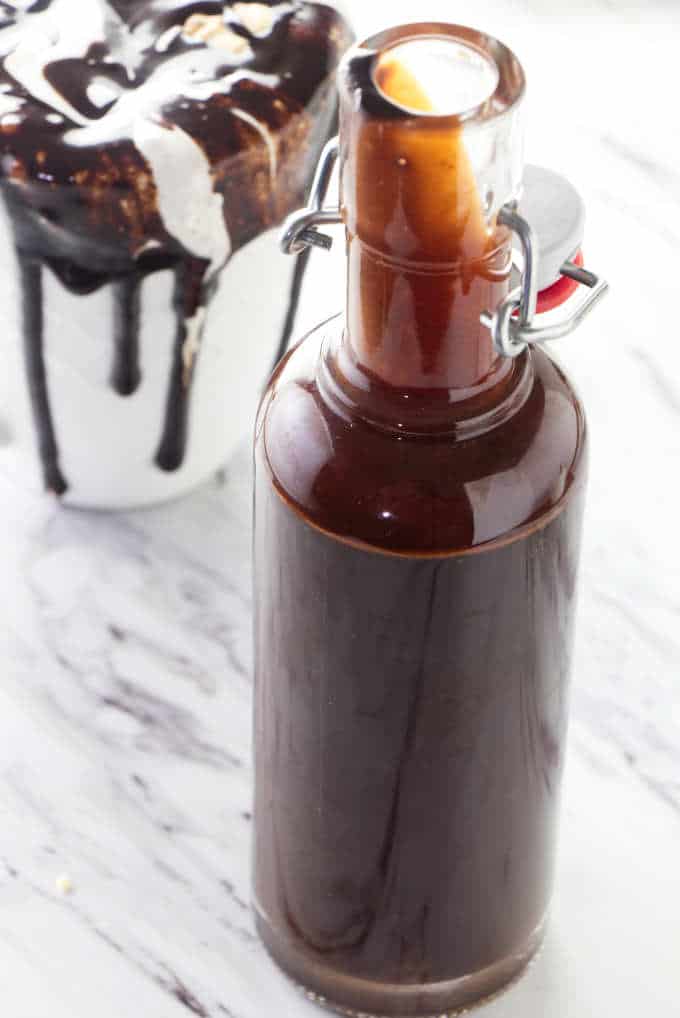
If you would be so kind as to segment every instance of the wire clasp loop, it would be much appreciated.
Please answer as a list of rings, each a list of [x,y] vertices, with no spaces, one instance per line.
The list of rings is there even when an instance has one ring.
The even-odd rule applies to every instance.
[[[308,206],[291,214],[285,222],[281,239],[281,247],[285,254],[300,254],[306,247],[313,246],[329,251],[333,243],[332,237],[318,230],[318,226],[338,225],[343,222],[340,209],[323,207],[334,170],[339,157],[339,140],[336,136],[326,144],[319,161],[312,186]]]
[[[498,353],[505,357],[516,358],[529,346],[556,340],[573,332],[590,313],[606,294],[609,288],[608,282],[571,261],[564,262],[560,269],[560,274],[571,278],[588,288],[589,293],[562,318],[545,325],[535,325],[538,294],[538,257],[539,245],[533,228],[517,210],[515,202],[502,207],[498,216],[498,222],[512,230],[519,240],[522,255],[521,276],[521,286],[511,291],[495,312],[484,312],[481,317],[481,323],[491,331],[495,347]]]

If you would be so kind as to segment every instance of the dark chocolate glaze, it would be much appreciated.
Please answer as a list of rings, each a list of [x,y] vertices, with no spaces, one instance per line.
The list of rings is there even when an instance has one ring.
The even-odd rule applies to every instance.
[[[230,3],[171,0],[94,0],[105,14],[103,31],[82,57],[48,60],[42,66],[44,77],[60,97],[52,106],[33,94],[7,70],[7,52],[0,65],[1,101],[17,100],[16,110],[0,119],[0,185],[11,218],[20,259],[48,266],[73,294],[84,294],[111,283],[116,289],[111,385],[122,396],[131,396],[143,382],[139,353],[140,286],[147,274],[172,267],[176,275],[177,341],[156,463],[162,470],[178,470],[185,456],[192,371],[184,371],[181,361],[186,319],[208,304],[221,267],[199,257],[168,232],[161,216],[153,171],[131,138],[137,114],[188,134],[207,155],[215,190],[222,197],[231,256],[302,203],[321,148],[333,128],[336,106],[333,72],[350,39],[348,27],[330,6],[305,2],[269,3],[275,14],[270,30],[263,36],[250,34]],[[172,26],[182,27],[193,14],[217,15],[250,49],[244,54],[171,33],[159,48],[155,45]],[[54,471],[57,455],[43,363],[39,398],[32,399],[46,474]],[[31,30],[35,15],[47,16],[60,0],[40,0],[22,12],[9,3],[0,3],[0,46],[4,31]],[[298,262],[280,343],[282,351],[290,338],[307,259]],[[111,85],[112,101],[98,107],[87,90],[94,83]],[[154,73],[173,71],[150,104],[145,87]],[[141,107],[130,106],[128,122],[115,122],[118,104],[132,95]],[[275,176],[262,132],[276,140],[277,163]],[[104,131],[85,144],[73,141],[97,124]],[[25,332],[25,343],[36,353],[36,337]]]
[[[22,294],[22,311],[25,342],[24,351],[29,392],[36,424],[38,442],[43,468],[44,481],[46,489],[60,496],[68,489],[60,468],[58,448],[51,417],[44,356],[43,339],[42,265],[39,261],[19,254],[19,265]]]
[[[185,363],[184,350],[187,337],[187,321],[196,314],[203,300],[202,287],[205,266],[199,262],[185,262],[179,264],[175,272],[175,284],[173,302],[177,318],[176,337],[168,395],[164,429],[156,460],[157,466],[169,473],[178,469],[184,459],[187,437],[189,397],[195,366],[195,356],[189,364]]]
[[[111,385],[120,396],[133,395],[141,383],[141,372],[139,360],[140,298],[140,277],[132,275],[126,277],[115,283],[116,316],[114,342],[114,356],[111,375]]]

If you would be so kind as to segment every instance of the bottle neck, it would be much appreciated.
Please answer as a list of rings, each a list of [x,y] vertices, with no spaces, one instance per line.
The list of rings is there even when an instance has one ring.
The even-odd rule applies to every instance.
[[[508,294],[511,266],[509,233],[497,224],[494,205],[499,196],[485,190],[475,166],[496,136],[492,128],[481,138],[456,121],[435,116],[381,117],[357,109],[350,93],[341,103],[342,205],[348,238],[347,355],[358,368],[381,383],[399,390],[446,391],[451,402],[463,401],[481,387],[494,385],[507,368],[494,351],[491,335],[481,323],[482,313],[494,310]],[[387,63],[382,85],[411,107],[427,110],[428,100],[418,83],[400,63]]]
[[[416,261],[383,254],[347,227],[348,278],[345,329],[326,344],[321,363],[321,390],[338,406],[382,428],[404,434],[454,434],[461,438],[474,437],[513,413],[524,402],[532,379],[529,357],[505,358],[496,353],[490,333],[480,320],[483,312],[498,306],[509,292],[511,266],[511,242],[508,232],[500,228],[486,238],[487,250],[476,258],[466,258],[454,263],[435,259]]]
[[[447,390],[451,404],[465,401],[487,387],[493,387],[509,366],[495,352],[490,332],[481,323],[481,314],[498,306],[508,293],[510,262],[509,240],[501,239],[481,256],[458,264],[408,261],[384,255],[348,231],[348,266],[346,355],[356,367],[385,385],[401,390]]]
[[[517,373],[508,361],[496,354],[490,333],[481,321],[482,314],[494,311],[509,293],[511,268],[511,239],[507,229],[498,224],[498,210],[518,193],[521,176],[521,132],[517,113],[525,79],[515,57],[495,40],[459,26],[422,24],[391,30],[356,48],[345,60],[340,75],[341,206],[347,233],[348,273],[346,332],[327,374],[374,418],[404,426],[429,422],[436,427],[486,414]]]

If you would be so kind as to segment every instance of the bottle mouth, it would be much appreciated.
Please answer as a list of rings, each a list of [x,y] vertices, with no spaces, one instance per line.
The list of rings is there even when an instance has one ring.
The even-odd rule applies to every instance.
[[[525,89],[524,71],[514,53],[498,40],[474,29],[447,23],[426,22],[391,28],[374,36],[349,51],[341,66],[340,77],[346,88],[359,95],[358,106],[370,115],[389,118],[401,117],[458,122],[492,119],[515,107],[523,97]]]
[[[413,116],[469,117],[492,97],[498,86],[500,76],[498,67],[491,57],[476,46],[453,37],[441,35],[426,35],[400,41],[378,53],[373,66],[373,82],[383,98]]]

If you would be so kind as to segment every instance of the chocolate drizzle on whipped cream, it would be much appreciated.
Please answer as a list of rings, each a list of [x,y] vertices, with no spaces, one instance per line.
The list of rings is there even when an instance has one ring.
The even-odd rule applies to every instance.
[[[334,68],[351,38],[345,22],[329,5],[303,2],[185,2],[173,0],[0,0],[0,184],[12,222],[24,295],[24,324],[27,370],[47,487],[61,494],[65,489],[51,416],[43,346],[42,271],[48,267],[73,294],[87,294],[106,284],[115,287],[115,322],[101,324],[111,331],[113,351],[110,384],[124,398],[144,385],[139,349],[140,287],[146,275],[167,268],[175,272],[176,341],[165,418],[159,429],[157,465],[167,472],[181,467],[187,443],[191,386],[210,298],[230,257],[301,203],[321,148],[333,126],[335,110]],[[300,293],[300,265],[290,294],[293,304]],[[295,309],[290,307],[284,329],[289,333]]]

